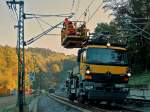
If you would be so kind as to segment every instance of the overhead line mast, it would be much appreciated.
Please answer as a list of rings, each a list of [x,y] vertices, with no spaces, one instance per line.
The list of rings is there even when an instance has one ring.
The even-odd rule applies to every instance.
[[[25,96],[24,92],[25,90],[25,69],[24,54],[24,1],[19,1],[11,0],[13,1],[8,1],[6,2],[9,7],[9,9],[15,10],[15,11],[17,15],[17,8],[15,7],[19,6],[19,12],[18,23],[16,27],[18,28],[17,46],[18,63],[18,100],[19,112],[24,112]]]

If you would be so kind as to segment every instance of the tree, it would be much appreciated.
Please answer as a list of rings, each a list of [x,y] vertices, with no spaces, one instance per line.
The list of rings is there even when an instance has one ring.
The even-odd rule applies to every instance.
[[[115,23],[111,22],[110,24],[104,23],[98,23],[96,28],[95,29],[95,36],[100,34],[102,32],[106,32],[107,31],[112,35],[116,35],[117,31]]]
[[[138,72],[141,71],[150,69],[150,54],[149,50],[150,44],[150,24],[148,23],[150,20],[150,11],[149,13],[150,7],[149,0],[104,0],[104,9],[108,10],[112,10],[112,14],[115,18],[114,20],[117,25],[119,28],[121,34],[128,37],[128,41],[129,57],[131,63],[132,61],[132,68]]]

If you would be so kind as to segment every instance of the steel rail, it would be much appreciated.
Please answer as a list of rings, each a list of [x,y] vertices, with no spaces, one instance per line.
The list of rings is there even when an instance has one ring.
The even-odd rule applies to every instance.
[[[114,110],[105,108],[104,110],[101,106],[102,105],[96,106],[94,106],[90,104],[83,104],[76,102],[78,101],[73,102],[68,100],[67,98],[53,94],[49,94],[48,96],[52,98],[53,97],[57,99],[61,100],[70,104],[77,106],[81,108],[86,109],[92,112],[141,112],[143,111],[132,109],[131,109],[122,105],[117,105],[116,103],[115,107],[112,108],[117,108],[117,111],[116,109]]]

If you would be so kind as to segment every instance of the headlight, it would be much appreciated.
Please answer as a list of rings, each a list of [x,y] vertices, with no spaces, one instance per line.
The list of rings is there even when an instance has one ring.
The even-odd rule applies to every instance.
[[[131,73],[127,73],[127,76],[130,77],[131,75]]]
[[[107,46],[108,47],[112,46],[111,45],[108,41]]]
[[[94,86],[88,85],[90,86],[85,86],[85,89],[89,90],[94,88],[92,87]]]
[[[86,70],[86,74],[90,74],[90,70]]]

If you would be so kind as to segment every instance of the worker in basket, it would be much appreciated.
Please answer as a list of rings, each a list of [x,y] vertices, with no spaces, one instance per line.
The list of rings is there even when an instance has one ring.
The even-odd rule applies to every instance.
[[[85,23],[81,25],[77,30],[77,35],[82,36],[87,36],[87,32],[89,31],[86,27]]]
[[[74,26],[72,21],[68,20],[68,18],[65,18],[63,26],[64,26],[65,32],[63,32],[67,35],[76,35],[76,33],[75,26]]]

